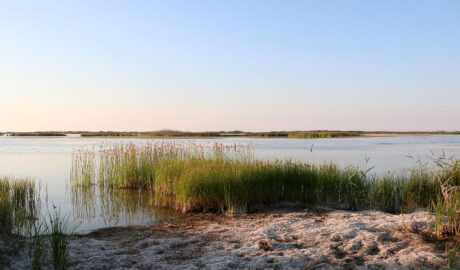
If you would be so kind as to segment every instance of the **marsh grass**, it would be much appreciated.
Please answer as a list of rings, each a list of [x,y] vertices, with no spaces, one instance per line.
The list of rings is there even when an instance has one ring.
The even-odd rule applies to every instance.
[[[53,263],[54,269],[67,269],[67,264],[68,247],[67,222],[68,218],[62,217],[58,211],[44,219],[41,212],[40,186],[32,179],[27,178],[23,179],[10,177],[0,177],[0,240],[14,250],[18,250],[27,246],[31,269],[40,269],[49,263],[51,257]],[[51,249],[51,255],[48,253]]]
[[[460,233],[460,160],[452,159],[442,157],[435,160],[437,170],[435,177],[439,185],[440,191],[430,205],[429,209],[433,216],[431,222],[435,234],[439,237],[448,237],[452,236],[458,238]]]
[[[0,240],[12,250],[17,250],[25,246],[25,242],[24,237],[29,236],[35,227],[40,213],[40,198],[36,183],[32,179],[28,178],[23,179],[11,177],[0,177]],[[34,243],[37,239],[33,238],[32,242]],[[4,257],[2,253],[0,257]],[[37,261],[36,260],[31,262],[33,263]],[[0,263],[0,268],[2,267]]]
[[[49,242],[51,247],[52,255],[53,266],[55,270],[62,270],[67,269],[68,265],[68,256],[69,236],[67,232],[69,228],[67,227],[69,216],[62,216],[57,210],[52,216],[50,213],[47,225],[47,231],[49,235]]]
[[[0,177],[0,235],[9,236],[15,234],[24,234],[27,229],[30,228],[37,218],[39,214],[40,204],[40,199],[37,191],[35,182],[31,179],[19,179],[11,177]]]
[[[47,218],[40,220],[33,224],[30,232],[27,236],[28,242],[28,252],[30,263],[30,267],[35,270],[46,268],[51,264],[53,265],[53,269],[59,270],[68,269],[68,253],[69,239],[70,235],[68,233],[68,216],[62,216],[59,211],[55,211],[53,214],[49,213]]]
[[[448,264],[447,262],[447,269],[450,270],[458,269],[459,266],[460,268],[460,265],[457,264],[457,260],[459,259],[458,254],[460,250],[460,242],[456,243],[450,244],[446,244],[446,251]]]
[[[225,146],[220,144],[209,145],[162,143],[148,143],[143,145],[121,144],[114,146],[103,146],[98,150],[90,150],[84,155],[74,155],[73,166],[78,169],[72,171],[71,178],[77,191],[97,184],[102,191],[116,188],[151,191],[154,205],[167,207],[186,212],[196,211],[239,212],[255,211],[261,208],[286,201],[307,205],[323,205],[343,209],[359,210],[364,209],[378,209],[395,213],[418,207],[427,207],[440,193],[439,183],[434,179],[432,171],[426,167],[416,168],[408,174],[376,176],[366,170],[355,167],[341,168],[331,163],[316,165],[293,161],[267,161],[257,160],[248,146],[242,145]]]
[[[48,264],[47,257],[47,243],[46,238],[43,233],[45,229],[43,223],[36,222],[32,225],[32,229],[31,233],[29,237],[30,241],[28,248],[29,255],[31,268],[35,270],[39,270],[43,268],[41,267]]]

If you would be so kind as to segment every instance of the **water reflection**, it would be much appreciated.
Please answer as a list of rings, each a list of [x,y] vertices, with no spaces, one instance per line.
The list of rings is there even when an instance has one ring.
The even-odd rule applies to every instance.
[[[104,224],[108,226],[134,224],[151,224],[172,216],[177,215],[177,213],[171,210],[162,208],[154,207],[153,197],[152,192],[128,189],[103,188],[95,185],[88,187],[73,185],[71,188],[71,196],[73,219],[75,223],[81,222],[90,223],[94,220],[101,220]],[[80,228],[79,231],[86,231],[88,228]]]

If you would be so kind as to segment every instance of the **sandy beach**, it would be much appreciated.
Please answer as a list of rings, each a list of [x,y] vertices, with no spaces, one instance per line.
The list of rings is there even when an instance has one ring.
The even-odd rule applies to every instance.
[[[444,243],[429,240],[426,233],[427,211],[419,210],[408,214],[394,215],[378,211],[366,211],[356,212],[321,209],[320,210],[282,211],[234,216],[207,214],[193,214],[177,217],[150,227],[118,227],[102,229],[85,235],[73,236],[70,243],[69,263],[70,269],[439,269],[446,266],[447,261]],[[18,269],[22,267],[25,260],[12,260],[11,269]]]

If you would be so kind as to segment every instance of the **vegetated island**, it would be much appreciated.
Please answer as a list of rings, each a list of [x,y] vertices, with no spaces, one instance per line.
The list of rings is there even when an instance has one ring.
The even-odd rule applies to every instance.
[[[67,134],[78,134],[82,137],[121,137],[164,138],[185,138],[190,137],[194,138],[205,137],[215,138],[234,137],[276,138],[332,138],[349,137],[368,136],[391,135],[460,135],[460,131],[351,131],[329,130],[292,131],[279,131],[257,132],[251,132],[235,130],[233,131],[209,131],[197,132],[173,130],[166,129],[157,131],[145,131],[141,132],[133,131],[50,131],[22,132],[2,132],[0,135],[15,136],[67,136]]]
[[[85,132],[81,133],[81,136],[86,137],[113,136],[132,136],[155,137],[275,137],[304,138],[325,138],[336,137],[355,136],[359,136],[363,133],[352,131],[281,131],[259,132],[229,131],[213,131],[195,132],[172,130],[159,130],[161,131],[138,132],[116,132],[112,131],[90,132]]]
[[[38,132],[10,132],[4,133],[8,136],[54,136],[66,136],[66,133],[61,132],[49,131],[40,131]]]
[[[295,131],[280,131],[258,132],[249,132],[236,130],[234,131],[212,131],[196,132],[173,130],[158,130],[160,131],[136,132],[99,131],[97,132],[85,131],[79,132],[68,132],[81,134],[82,137],[102,137],[106,136],[123,137],[133,137],[137,136],[142,137],[204,137],[241,137],[284,138],[328,138],[349,137],[353,137],[371,135],[460,135],[460,131],[350,131],[328,130]]]

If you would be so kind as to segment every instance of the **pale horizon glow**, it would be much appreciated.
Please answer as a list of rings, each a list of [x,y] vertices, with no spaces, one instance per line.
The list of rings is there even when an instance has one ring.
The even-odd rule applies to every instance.
[[[287,130],[402,130],[407,131],[460,130],[460,1],[187,1],[0,1],[0,131],[71,131],[79,130],[148,131],[166,129],[193,131],[233,130],[256,131]]]

